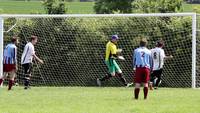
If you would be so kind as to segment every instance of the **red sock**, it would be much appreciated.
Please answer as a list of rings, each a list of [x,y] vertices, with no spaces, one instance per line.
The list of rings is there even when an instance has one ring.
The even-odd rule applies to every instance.
[[[144,93],[144,99],[147,99],[148,91],[148,87],[144,87],[143,91]]]
[[[135,96],[135,99],[138,99],[140,90],[140,88],[135,88],[134,92]]]
[[[14,80],[9,80],[9,83],[8,90],[12,90],[11,89],[14,83]]]
[[[2,84],[3,80],[4,79],[0,79],[0,86]]]

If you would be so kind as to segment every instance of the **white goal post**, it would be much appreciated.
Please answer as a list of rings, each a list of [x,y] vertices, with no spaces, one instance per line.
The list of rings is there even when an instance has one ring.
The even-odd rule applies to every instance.
[[[191,33],[192,39],[192,51],[191,55],[192,57],[192,61],[191,66],[192,64],[191,71],[191,76],[192,81],[191,82],[191,86],[192,88],[196,88],[196,69],[196,57],[197,47],[196,43],[197,39],[196,38],[197,24],[197,20],[196,13],[154,13],[150,14],[75,14],[57,15],[29,15],[11,14],[13,15],[8,14],[4,14],[0,15],[0,73],[2,76],[3,72],[3,57],[4,39],[4,20],[7,18],[77,18],[82,17],[87,18],[94,17],[98,18],[99,17],[134,17],[138,18],[143,17],[184,17],[186,16],[191,18],[192,20],[191,26],[192,28],[192,35]],[[14,24],[13,29],[15,26]]]

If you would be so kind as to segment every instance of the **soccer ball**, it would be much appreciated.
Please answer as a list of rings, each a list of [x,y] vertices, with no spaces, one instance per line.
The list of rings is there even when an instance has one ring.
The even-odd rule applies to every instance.
[[[13,85],[18,86],[19,86],[19,84],[17,82]]]

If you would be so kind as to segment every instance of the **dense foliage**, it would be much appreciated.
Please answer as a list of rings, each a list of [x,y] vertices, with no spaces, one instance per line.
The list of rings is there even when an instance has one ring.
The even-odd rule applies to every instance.
[[[96,0],[94,7],[95,12],[98,14],[103,14],[120,13],[132,13],[130,12],[139,13],[167,13],[178,12],[182,11],[182,6],[183,0],[123,0],[125,1],[119,0]]]
[[[119,13],[131,13],[132,11],[132,1],[134,0],[123,0],[125,1],[119,0],[96,0],[95,4],[94,9],[97,14],[104,14]]]
[[[44,0],[43,4],[45,9],[48,15],[49,14],[65,14],[67,10],[66,6],[65,8],[65,4],[64,0]]]
[[[183,0],[135,0],[133,3],[133,8],[135,12],[146,13],[167,13],[180,12],[182,9],[182,4]]]

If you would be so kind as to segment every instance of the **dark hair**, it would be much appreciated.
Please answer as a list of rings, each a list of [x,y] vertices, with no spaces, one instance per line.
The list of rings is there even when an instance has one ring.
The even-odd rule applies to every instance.
[[[32,35],[30,39],[30,41],[32,41],[38,38],[37,36],[33,35]]]
[[[161,40],[159,40],[158,42],[157,40],[156,46],[158,47],[162,47],[164,44],[165,43]]]
[[[11,38],[11,42],[13,43],[17,41],[18,37],[14,36]]]
[[[145,47],[147,44],[147,39],[146,38],[142,38],[140,42],[140,46],[143,47]]]

